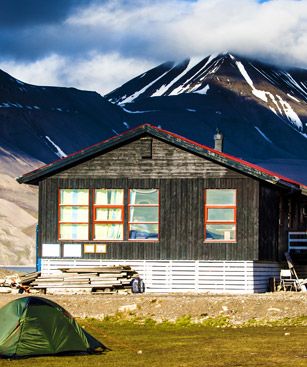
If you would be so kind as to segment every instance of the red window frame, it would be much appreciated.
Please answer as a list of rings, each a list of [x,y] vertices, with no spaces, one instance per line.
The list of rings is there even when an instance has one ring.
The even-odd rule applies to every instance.
[[[61,221],[61,208],[64,207],[87,207],[88,209],[88,214],[89,214],[90,202],[90,190],[88,189],[81,189],[65,188],[61,188],[59,189],[58,190],[58,240],[61,241],[68,241],[72,242],[87,241],[89,240],[89,227],[90,229],[89,215],[88,216],[88,221],[86,222],[75,222]],[[88,226],[88,232],[87,239],[69,239],[61,238],[61,224],[87,224]],[[76,204],[78,205],[70,204],[61,204],[61,190],[87,190],[88,192],[88,203],[87,205],[83,204]]]
[[[237,242],[237,190],[235,189],[228,188],[225,188],[221,189],[205,189],[204,198],[204,240],[207,244],[209,242],[222,243],[233,243]],[[226,240],[216,239],[218,240],[212,239],[207,239],[206,236],[206,232],[207,234],[206,227],[208,223],[208,225],[212,224],[229,225],[234,225],[235,227],[235,238],[233,239]],[[230,190],[234,191],[235,195],[235,205],[229,204],[211,204],[207,205],[207,190]],[[230,221],[231,220],[209,220],[208,217],[208,210],[211,209],[233,209],[234,211],[234,220]]]
[[[139,242],[158,242],[160,239],[160,190],[157,188],[132,188],[128,189],[128,241]],[[130,230],[130,226],[136,224],[157,224],[158,226],[158,237],[155,239],[131,239],[129,238]],[[158,221],[152,222],[134,222],[130,221],[130,211],[132,207],[158,207]],[[158,204],[130,204],[130,194],[131,190],[157,190],[158,194]]]
[[[104,241],[113,242],[124,241],[124,198],[123,200],[123,204],[121,205],[105,204],[103,205],[99,204],[95,204],[95,196],[96,190],[122,190],[123,192],[123,199],[125,194],[125,189],[119,188],[101,188],[99,189],[94,189],[93,192],[93,220],[92,227],[93,241]],[[95,232],[95,225],[97,224],[122,224],[122,239],[117,240],[101,239],[96,239]],[[96,219],[96,209],[99,209],[97,208],[110,209],[121,209],[121,220],[105,220],[101,221]]]

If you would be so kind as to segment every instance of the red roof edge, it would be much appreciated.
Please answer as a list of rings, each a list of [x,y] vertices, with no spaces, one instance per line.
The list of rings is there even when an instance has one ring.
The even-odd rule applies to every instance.
[[[70,154],[63,158],[58,159],[52,162],[42,166],[36,169],[25,174],[25,175],[29,175],[46,168],[51,166],[61,161],[62,162],[69,158],[70,158],[79,154],[82,152],[86,152],[94,147],[115,141],[124,136],[132,132],[139,130],[143,130],[148,132],[152,129],[169,135],[175,138],[185,142],[192,145],[197,146],[212,153],[217,155],[223,157],[251,168],[268,175],[278,179],[292,185],[298,186],[307,189],[307,186],[301,183],[257,165],[241,159],[226,153],[218,151],[205,145],[199,143],[175,133],[168,131],[153,125],[149,123],[145,123],[132,128],[112,137],[102,141],[96,143],[92,145]]]
[[[145,123],[129,129],[119,134],[113,136],[104,140],[98,142],[86,147],[74,152],[67,155],[66,157],[57,159],[51,162],[41,166],[33,170],[26,173],[26,175],[34,173],[42,169],[44,169],[51,166],[56,163],[61,161],[61,162],[65,161],[65,160],[88,150],[96,146],[110,142],[113,140],[117,140],[119,137],[124,136],[130,132],[132,132],[147,126],[158,129],[154,126],[147,123]]]
[[[266,169],[262,167],[234,156],[231,155],[214,149],[202,144],[196,142],[192,140],[175,133],[150,125],[149,126],[155,129],[168,134],[174,137],[182,140],[190,144],[198,146],[211,152],[218,155],[234,161],[249,167],[257,170],[261,172],[277,178],[281,180],[285,181],[289,183],[307,188],[305,185],[297,181],[291,179],[287,177]]]

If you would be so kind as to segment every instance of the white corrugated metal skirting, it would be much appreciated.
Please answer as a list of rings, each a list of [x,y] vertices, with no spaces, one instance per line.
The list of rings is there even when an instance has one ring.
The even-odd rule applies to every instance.
[[[57,272],[57,269],[65,267],[125,265],[129,265],[139,273],[144,280],[146,287],[146,292],[156,292],[160,293],[173,292],[200,292],[223,293],[256,293],[268,291],[269,278],[274,277],[279,278],[280,265],[276,262],[236,261],[203,261],[187,260],[183,261],[171,260],[98,260],[74,259],[42,259],[42,272],[44,274]]]

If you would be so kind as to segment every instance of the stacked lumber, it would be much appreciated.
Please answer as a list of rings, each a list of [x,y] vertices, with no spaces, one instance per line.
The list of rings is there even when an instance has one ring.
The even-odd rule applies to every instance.
[[[52,274],[48,275],[42,274],[35,279],[31,284],[31,288],[43,290],[46,293],[80,293],[84,292],[88,293],[92,292],[101,293],[109,292],[114,293],[121,291],[130,291],[131,287],[131,281],[133,277],[139,275],[129,266],[102,266],[102,267],[70,268],[61,268],[59,273]]]
[[[31,272],[20,276],[20,284],[24,285],[23,286],[31,284],[35,279],[41,275],[41,273],[39,272]]]

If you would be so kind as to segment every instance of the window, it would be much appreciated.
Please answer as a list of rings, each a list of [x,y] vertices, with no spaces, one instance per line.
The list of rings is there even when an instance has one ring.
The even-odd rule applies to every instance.
[[[123,240],[124,216],[124,189],[96,189],[94,197],[94,205],[93,209],[94,211],[93,217],[94,225],[94,235],[93,233],[94,240]]]
[[[59,221],[58,228],[59,240],[64,241],[122,241],[126,240],[155,241],[159,239],[159,189],[131,189],[127,190],[121,189],[100,188],[95,190],[83,189],[59,189]],[[105,249],[96,245],[93,247],[87,247],[83,249],[87,253],[99,252],[103,253]]]
[[[144,240],[158,240],[159,234],[159,191],[156,189],[129,189],[129,219],[128,223],[129,231],[129,239]]]
[[[232,242],[236,241],[236,190],[232,189],[207,189],[205,193],[205,242]]]
[[[88,240],[89,236],[89,189],[61,189],[59,192],[59,239],[64,240]]]

